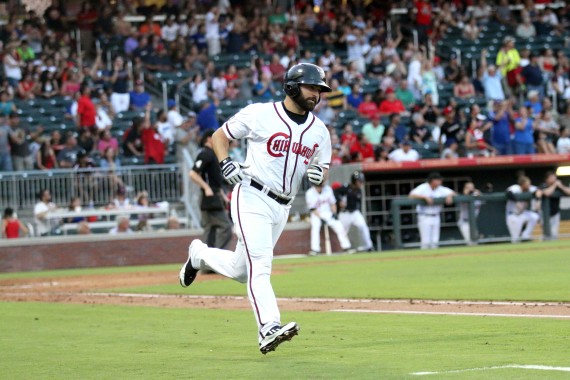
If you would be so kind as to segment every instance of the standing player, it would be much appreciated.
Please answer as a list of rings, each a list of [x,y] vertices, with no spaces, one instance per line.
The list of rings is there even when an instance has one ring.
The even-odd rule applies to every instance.
[[[542,191],[535,186],[531,184],[531,180],[525,176],[520,176],[517,184],[512,185],[507,189],[506,222],[511,238],[511,242],[517,242],[521,240],[530,240],[532,232],[534,228],[540,219],[540,215],[537,211],[539,206],[538,203],[531,200],[517,201],[514,194],[532,193],[535,198],[540,199],[542,196]]]
[[[453,190],[442,185],[442,178],[439,173],[433,172],[428,175],[427,181],[414,188],[409,194],[409,198],[423,200],[426,204],[420,204],[416,206],[418,222],[418,226],[421,242],[421,249],[437,248],[439,243],[441,218],[440,215],[442,209],[442,205],[434,205],[434,198],[445,198],[445,204],[450,205],[453,203],[453,198],[456,194]]]
[[[232,223],[229,218],[226,208],[227,198],[223,192],[222,183],[223,179],[217,158],[212,148],[212,136],[215,131],[211,129],[205,131],[201,139],[202,148],[198,154],[193,168],[190,171],[189,175],[192,181],[196,183],[202,190],[202,198],[200,207],[202,216],[202,222],[204,229],[204,239],[208,245],[217,248],[226,249],[232,237]]]
[[[542,186],[543,196],[548,197],[550,209],[549,215],[550,219],[550,239],[554,240],[558,239],[560,223],[560,197],[565,196],[570,196],[570,187],[563,185],[554,172],[548,171],[545,176],[545,181]]]
[[[279,344],[292,338],[300,329],[294,321],[281,326],[280,314],[270,278],[274,248],[286,224],[290,208],[305,173],[312,184],[320,184],[326,179],[331,158],[331,145],[329,132],[324,124],[311,113],[321,98],[321,93],[330,91],[321,68],[312,64],[304,63],[291,67],[284,76],[285,101],[278,103],[259,103],[250,105],[240,111],[215,132],[212,138],[213,148],[219,161],[224,178],[231,184],[236,185],[232,194],[231,210],[238,242],[234,252],[209,247],[197,239],[190,244],[188,260],[180,270],[180,282],[183,287],[189,286],[194,280],[199,269],[207,268],[247,285],[248,295],[258,327],[259,348],[263,354],[275,350]],[[228,150],[231,140],[248,139],[248,149],[245,165],[231,161]]]
[[[306,202],[307,206],[310,211],[311,233],[311,254],[316,254],[320,253],[320,231],[322,224],[326,224],[330,226],[337,235],[341,248],[348,253],[354,253],[354,250],[350,249],[351,245],[344,228],[341,222],[337,218],[337,213],[336,200],[331,186],[320,184],[322,185],[315,185],[305,193]]]
[[[472,240],[471,235],[469,219],[469,207],[467,201],[459,204],[459,210],[458,227],[467,245],[473,245],[474,241]],[[481,195],[481,192],[475,188],[474,182],[469,181],[464,184],[463,191],[463,195],[468,195],[477,196]],[[482,202],[478,200],[474,202],[475,219],[478,215],[482,204]]]
[[[347,232],[348,232],[351,226],[355,226],[358,230],[361,238],[361,242],[364,242],[364,245],[357,248],[357,251],[371,251],[374,249],[370,236],[370,232],[365,219],[360,210],[362,201],[362,186],[364,182],[364,177],[362,173],[356,170],[351,177],[351,183],[340,187],[335,190],[335,195],[338,201],[340,211],[339,215],[339,219]]]

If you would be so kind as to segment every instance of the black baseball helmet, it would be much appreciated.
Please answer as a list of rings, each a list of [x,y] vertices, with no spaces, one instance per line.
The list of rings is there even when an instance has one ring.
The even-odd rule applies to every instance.
[[[321,88],[321,92],[330,92],[331,88],[327,85],[324,70],[316,65],[308,63],[300,63],[290,68],[285,74],[283,86],[284,92],[291,97],[297,97],[300,93],[299,84],[317,85]]]
[[[364,177],[363,173],[359,171],[355,171],[351,176],[351,181],[354,185],[357,181],[360,181],[364,182]]]

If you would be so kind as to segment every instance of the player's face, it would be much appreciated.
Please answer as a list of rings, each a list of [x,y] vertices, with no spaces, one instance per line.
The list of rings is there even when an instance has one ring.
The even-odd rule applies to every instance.
[[[302,109],[306,112],[312,111],[316,106],[320,100],[320,94],[321,90],[319,86],[311,85],[301,85],[300,88],[301,92],[297,97],[293,99],[301,109]]]

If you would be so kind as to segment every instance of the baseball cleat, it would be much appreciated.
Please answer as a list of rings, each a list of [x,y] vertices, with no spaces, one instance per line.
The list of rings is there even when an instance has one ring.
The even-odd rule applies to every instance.
[[[355,249],[351,248],[346,248],[348,249],[344,249],[343,252],[347,254],[353,254],[357,252]]]
[[[198,238],[192,241],[189,247],[188,254],[188,259],[182,267],[179,273],[179,279],[181,287],[186,287],[190,286],[197,276],[198,270],[194,268],[191,263],[191,253],[193,248],[195,248],[198,243],[202,243]]]
[[[310,250],[309,253],[310,256],[316,256],[320,254],[320,252],[318,251]]]
[[[268,331],[265,336],[260,343],[260,352],[265,355],[269,352],[273,351],[282,343],[286,341],[290,341],[295,335],[297,335],[300,329],[296,322],[291,322],[283,326],[275,326]]]

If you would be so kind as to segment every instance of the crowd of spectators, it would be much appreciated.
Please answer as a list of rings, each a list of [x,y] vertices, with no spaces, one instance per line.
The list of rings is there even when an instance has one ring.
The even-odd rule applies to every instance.
[[[315,113],[330,126],[336,163],[390,160],[418,160],[426,150],[433,149],[443,158],[469,156],[568,152],[570,110],[565,101],[570,99],[569,60],[564,50],[518,51],[516,41],[543,36],[555,36],[568,39],[569,7],[549,8],[549,0],[525,1],[516,13],[509,1],[405,1],[384,3],[328,1],[317,7],[305,0],[275,2],[275,8],[222,0],[216,2],[166,1],[162,7],[133,1],[97,2],[85,1],[75,8],[55,0],[40,16],[35,10],[9,9],[10,18],[0,29],[0,52],[3,64],[0,93],[0,171],[83,167],[80,159],[88,157],[94,165],[114,170],[120,165],[119,157],[137,157],[146,164],[164,163],[166,158],[187,149],[195,156],[201,131],[219,127],[221,101],[279,100],[283,73],[297,62],[311,62],[323,67],[333,92],[324,95]],[[41,127],[30,128],[21,121],[18,101],[65,96],[71,100],[67,117],[77,125],[77,131],[62,134],[56,130],[47,135]],[[509,33],[494,56],[483,46],[474,71],[470,61],[461,61],[456,53],[440,54],[436,43],[457,29],[466,40],[477,41],[484,29],[501,24]],[[192,112],[179,113],[180,105],[170,100],[166,109],[155,108],[144,84],[153,84],[159,74],[176,71],[193,73],[175,83],[175,91],[189,93],[191,102],[181,105]],[[141,113],[133,118],[130,128],[118,135],[113,127],[115,114],[130,111]],[[220,66],[218,56],[250,55],[247,66],[230,60]],[[390,17],[390,7],[409,8],[408,14],[397,19]],[[452,88],[451,98],[440,95],[441,85]],[[144,16],[144,22],[134,22],[127,15]],[[154,15],[165,15],[163,21],[155,21]],[[108,63],[107,49],[113,50]]]

